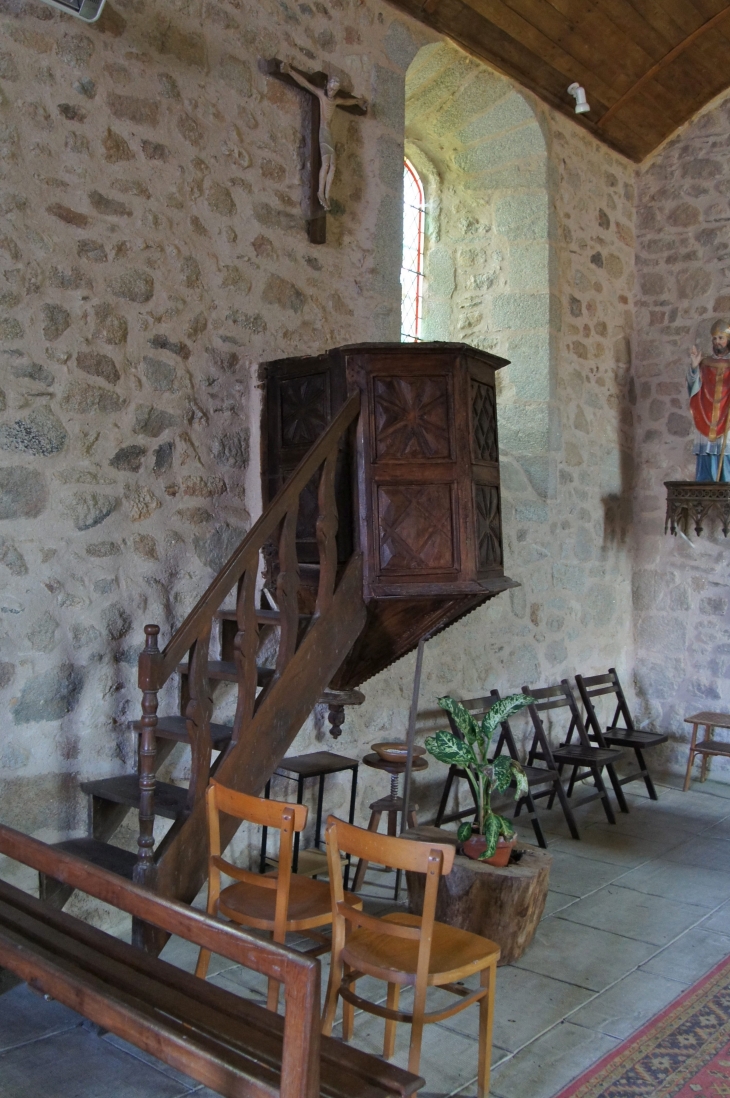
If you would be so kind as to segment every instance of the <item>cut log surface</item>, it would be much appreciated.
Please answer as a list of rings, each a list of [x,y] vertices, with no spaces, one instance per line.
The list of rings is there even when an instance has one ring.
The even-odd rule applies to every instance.
[[[510,964],[521,957],[531,942],[543,913],[547,896],[550,866],[553,858],[548,852],[530,844],[518,842],[515,849],[523,852],[519,863],[500,868],[457,855],[451,874],[441,879],[436,910],[436,919],[449,925],[479,934],[499,944],[501,949],[500,965]],[[457,843],[456,834],[436,827],[423,826],[404,832],[403,837],[425,842]],[[419,914],[422,908],[425,879],[421,874],[407,873],[407,880],[410,912]]]

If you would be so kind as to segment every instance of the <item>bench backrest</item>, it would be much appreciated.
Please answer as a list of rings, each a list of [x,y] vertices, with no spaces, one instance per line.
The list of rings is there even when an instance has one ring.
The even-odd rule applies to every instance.
[[[6,826],[0,824],[0,853],[130,914],[135,917],[283,983],[286,1007],[281,1072],[281,1098],[318,1098],[320,1087],[319,1073],[320,1059],[320,967],[318,961],[281,945],[259,939],[238,928],[219,922],[190,907],[159,896],[112,873]]]

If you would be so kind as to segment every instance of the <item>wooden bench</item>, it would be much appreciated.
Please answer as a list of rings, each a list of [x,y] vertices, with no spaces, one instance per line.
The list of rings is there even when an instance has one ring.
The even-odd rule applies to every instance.
[[[320,1037],[320,966],[318,960],[258,938],[179,903],[162,898],[110,872],[0,824],[0,853],[134,916],[280,982],[284,986],[285,1018],[255,1003],[218,988],[52,907],[7,883],[0,881],[0,965],[37,989],[227,1098],[276,1098],[383,1098],[387,1095],[407,1097],[424,1084],[423,1079],[333,1039]]]

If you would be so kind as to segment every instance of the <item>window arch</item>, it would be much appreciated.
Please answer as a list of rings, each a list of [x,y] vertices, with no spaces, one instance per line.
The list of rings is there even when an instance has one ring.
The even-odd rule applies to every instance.
[[[404,159],[403,235],[403,248],[401,272],[401,342],[417,342],[421,337],[423,314],[424,223],[425,215],[425,199],[423,186],[420,177],[409,160]]]

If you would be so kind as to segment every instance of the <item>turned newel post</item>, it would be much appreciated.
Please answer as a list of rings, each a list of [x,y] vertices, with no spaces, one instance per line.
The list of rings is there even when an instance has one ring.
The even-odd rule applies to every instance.
[[[156,737],[158,697],[156,666],[160,657],[157,640],[160,630],[159,625],[149,624],[145,626],[146,644],[139,660],[139,687],[143,691],[141,729],[139,746],[138,767],[140,793],[139,812],[138,860],[134,870],[134,882],[153,887],[155,871],[153,854],[154,844],[154,799],[156,779]]]

